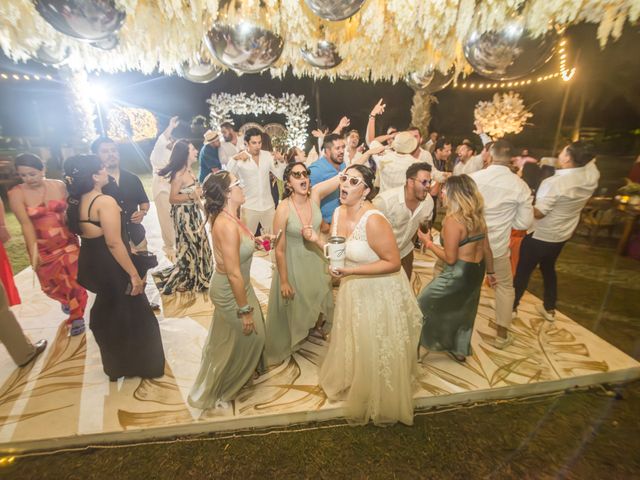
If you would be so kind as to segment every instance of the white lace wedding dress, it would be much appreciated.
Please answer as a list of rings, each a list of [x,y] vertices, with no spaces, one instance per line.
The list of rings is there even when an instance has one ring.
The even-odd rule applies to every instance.
[[[399,421],[408,425],[413,424],[413,376],[417,368],[417,349],[422,323],[422,315],[405,273],[401,270],[393,274],[358,276],[354,275],[343,277],[336,299],[333,324],[328,351],[320,370],[319,383],[330,400],[346,400],[347,420],[353,423],[367,423],[370,419],[376,424],[389,424]],[[346,266],[353,266],[371,263],[380,259],[367,243],[366,224],[371,215],[383,215],[378,210],[369,210],[363,215],[346,243]],[[338,209],[333,220],[333,235],[336,235],[339,213]]]

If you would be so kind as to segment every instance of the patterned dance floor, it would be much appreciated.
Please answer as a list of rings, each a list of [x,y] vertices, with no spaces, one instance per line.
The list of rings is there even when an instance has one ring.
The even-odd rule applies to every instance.
[[[203,412],[187,405],[186,398],[199,367],[201,350],[211,319],[212,306],[202,298],[196,299],[192,308],[183,311],[190,316],[158,316],[167,362],[164,377],[156,380],[126,379],[111,384],[102,371],[98,348],[90,331],[79,337],[67,337],[61,323],[64,317],[58,304],[42,294],[30,269],[17,274],[16,281],[24,303],[14,309],[25,331],[32,340],[47,338],[50,345],[34,364],[22,369],[16,369],[4,347],[0,345],[0,450],[4,453],[123,441],[128,442],[202,432],[245,429],[340,418],[343,413],[340,403],[330,403],[317,384],[317,371],[326,350],[325,342],[312,338],[292,358],[260,377],[242,390],[236,400],[223,408]],[[539,299],[525,294],[518,317],[511,326],[516,341],[502,352],[489,343],[495,333],[492,291],[484,287],[473,337],[473,356],[463,365],[442,354],[431,353],[421,367],[414,403],[419,408],[522,396],[563,390],[571,387],[629,380],[640,377],[640,364],[561,313],[554,324],[547,322],[534,311]],[[262,305],[266,308],[272,269],[269,258],[256,253],[252,270],[252,279]],[[412,285],[417,292],[430,281],[434,258],[417,254]],[[152,211],[146,223],[151,250],[160,251],[159,231]],[[157,291],[149,284],[147,292],[159,302]],[[167,311],[175,315],[178,310],[167,303]]]

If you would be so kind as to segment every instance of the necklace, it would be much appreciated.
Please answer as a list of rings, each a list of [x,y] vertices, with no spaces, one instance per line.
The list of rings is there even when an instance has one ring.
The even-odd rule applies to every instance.
[[[305,227],[312,226],[312,218],[313,214],[311,210],[311,208],[309,208],[310,213],[309,218],[309,220],[305,222],[303,219],[301,214],[295,202],[290,197],[290,201],[293,205],[297,215],[304,230]],[[310,207],[310,200],[307,196],[305,203],[305,207],[308,203]]]
[[[226,214],[229,217],[234,220],[234,221],[243,231],[247,233],[252,240],[254,240],[255,239],[253,233],[243,224],[241,220],[239,220],[236,216],[231,214],[225,210],[223,208],[222,212]]]

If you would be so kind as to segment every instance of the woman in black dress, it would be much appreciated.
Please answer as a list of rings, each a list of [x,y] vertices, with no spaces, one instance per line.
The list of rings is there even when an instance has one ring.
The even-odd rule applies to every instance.
[[[130,377],[156,378],[163,376],[165,359],[158,323],[146,297],[142,279],[146,272],[137,270],[132,260],[122,212],[117,203],[112,197],[102,194],[102,187],[108,183],[108,175],[97,157],[93,155],[79,155],[69,158],[64,164],[65,180],[69,194],[67,215],[70,230],[82,237],[78,269],[78,282],[88,290],[95,293],[96,297],[90,312],[90,328],[100,349],[104,371],[112,382],[123,376]]]

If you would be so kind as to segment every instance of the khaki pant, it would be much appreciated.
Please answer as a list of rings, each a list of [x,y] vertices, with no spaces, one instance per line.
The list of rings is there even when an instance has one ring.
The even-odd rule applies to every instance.
[[[242,220],[253,235],[255,233],[259,224],[265,229],[269,231],[273,230],[273,223],[275,212],[274,206],[267,210],[259,211],[243,208],[241,210],[241,214]],[[274,233],[278,232],[270,232]]]
[[[5,289],[0,281],[0,342],[4,344],[13,360],[17,365],[21,365],[25,363],[32,357],[35,352],[35,348],[25,336],[13,312],[9,309]]]
[[[175,232],[173,222],[171,215],[171,205],[169,201],[169,192],[159,192],[154,198],[155,207],[159,222],[164,246],[163,249],[167,255],[172,254],[175,248]]]
[[[495,288],[495,305],[496,322],[499,326],[507,328],[510,326],[512,319],[512,312],[515,296],[515,292],[513,284],[513,279],[511,267],[510,254],[494,258],[494,267],[497,284]]]

